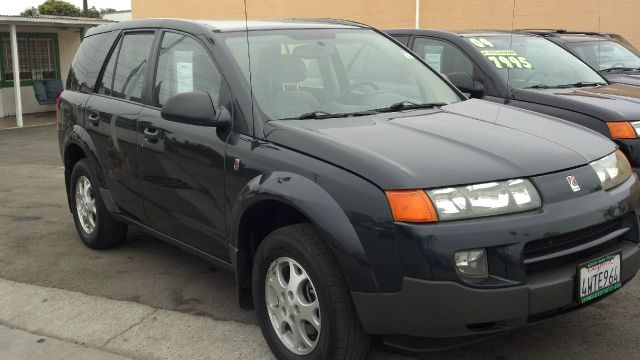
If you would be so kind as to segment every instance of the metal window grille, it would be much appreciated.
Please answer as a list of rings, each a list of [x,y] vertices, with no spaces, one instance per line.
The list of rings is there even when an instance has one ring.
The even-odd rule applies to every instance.
[[[57,78],[56,67],[56,56],[55,43],[54,39],[49,37],[27,36],[22,36],[18,35],[18,51],[20,70],[20,80],[51,80]],[[14,77],[13,72],[11,41],[6,37],[2,39],[2,51],[4,58],[3,81],[13,81]]]

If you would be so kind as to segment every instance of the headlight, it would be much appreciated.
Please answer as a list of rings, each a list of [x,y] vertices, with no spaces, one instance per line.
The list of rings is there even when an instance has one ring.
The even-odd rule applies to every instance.
[[[619,150],[614,151],[616,152],[590,163],[591,167],[594,169],[600,180],[603,189],[606,190],[610,189],[620,184],[625,181],[630,177],[632,172],[631,167],[625,155]]]
[[[440,220],[450,220],[488,216],[531,210],[541,206],[541,200],[534,186],[527,179],[513,179],[505,181],[485,183],[458,187],[452,187],[428,190],[427,194],[433,203]]]

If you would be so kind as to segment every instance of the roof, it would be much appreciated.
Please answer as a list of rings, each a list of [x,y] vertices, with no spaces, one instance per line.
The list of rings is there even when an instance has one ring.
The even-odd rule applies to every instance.
[[[433,34],[438,34],[457,35],[465,37],[472,36],[489,36],[512,35],[510,34],[519,35],[530,35],[535,36],[535,34],[530,33],[518,30],[493,30],[489,29],[485,30],[476,30],[472,29],[462,30],[441,30],[419,29],[389,29],[384,31],[390,34],[400,34],[423,35],[430,33]]]
[[[85,36],[90,36],[97,33],[118,30],[134,28],[168,28],[186,31],[193,33],[204,33],[204,31],[224,32],[262,30],[291,29],[352,28],[366,28],[369,26],[362,24],[346,20],[332,19],[295,19],[273,20],[253,20],[245,21],[244,19],[232,20],[195,20],[163,18],[156,19],[148,19],[124,21],[116,23],[111,23],[91,29]]]
[[[88,25],[92,26],[110,23],[112,22],[110,20],[95,18],[74,17],[58,16],[45,15],[33,16],[5,15],[0,15],[0,24],[30,25]]]

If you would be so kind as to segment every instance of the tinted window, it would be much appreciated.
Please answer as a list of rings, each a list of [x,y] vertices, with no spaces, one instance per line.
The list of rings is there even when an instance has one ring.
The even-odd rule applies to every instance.
[[[414,52],[424,60],[437,71],[445,75],[457,72],[467,73],[473,76],[475,64],[457,47],[447,42],[434,39],[422,38],[416,38],[414,42]]]
[[[525,35],[490,35],[492,36],[466,38],[474,50],[485,59],[487,65],[494,68],[497,72],[508,85],[516,89],[525,88],[547,88],[571,86],[577,83],[593,83],[606,84],[605,80],[595,71],[572,54],[559,46],[541,37]]]
[[[225,42],[248,82],[251,72],[251,85],[254,97],[263,113],[272,119],[286,119],[298,117],[309,112],[320,112],[345,114],[378,109],[400,102],[427,103],[450,103],[461,101],[457,94],[431,70],[410,53],[387,38],[369,29],[298,29],[283,31],[278,30],[249,32],[248,39],[246,33],[227,33]],[[249,64],[247,50],[251,55]]]
[[[168,98],[179,93],[195,91],[201,91],[209,93],[215,106],[219,105],[220,91],[222,80],[220,73],[206,50],[199,41],[185,35],[173,33],[165,33],[161,45],[156,74],[153,101],[157,106],[162,106]]]
[[[106,32],[87,37],[82,41],[81,45],[76,54],[72,63],[71,71],[69,73],[67,81],[67,88],[84,92],[92,92],[101,67],[114,41],[117,36],[117,32]]]
[[[632,50],[618,43],[611,41],[600,40],[596,41],[573,43],[568,43],[567,46],[573,50],[582,60],[586,62],[594,68],[600,70],[606,70],[611,69],[618,70],[636,70],[640,69],[640,53],[636,53]]]
[[[104,73],[99,92],[103,94],[134,101],[141,101],[142,93],[142,89],[145,79],[145,74],[147,66],[149,53],[154,39],[154,34],[150,33],[131,33],[124,36],[117,47],[112,54]]]

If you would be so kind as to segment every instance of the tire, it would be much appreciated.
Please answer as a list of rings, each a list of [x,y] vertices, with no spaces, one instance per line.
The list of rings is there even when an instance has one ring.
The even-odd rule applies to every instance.
[[[358,360],[366,357],[370,343],[370,336],[364,332],[358,318],[347,286],[336,260],[310,224],[305,223],[283,227],[272,232],[262,242],[255,253],[252,277],[252,292],[258,320],[264,337],[277,359],[298,360],[304,359],[315,360],[325,359],[342,360]],[[294,324],[306,324],[307,341],[311,340],[314,345],[295,349],[291,337],[283,339],[277,334],[273,323],[288,324],[284,326],[286,336],[294,332]],[[285,279],[288,272],[288,288],[281,287],[284,282],[267,281],[267,275],[277,278],[276,274],[285,274],[279,278]],[[317,305],[318,311],[312,313],[311,321],[303,320],[303,303],[309,305],[304,307],[306,314]],[[317,327],[310,323],[319,320]],[[290,290],[296,291],[297,295],[291,295]],[[283,307],[291,309],[288,311],[282,310]],[[298,286],[291,285],[298,282]]]
[[[105,249],[114,247],[120,244],[125,240],[127,231],[127,225],[114,220],[104,205],[103,200],[98,189],[96,177],[87,159],[85,158],[77,162],[72,170],[69,193],[72,212],[76,229],[83,243],[88,247],[94,249]],[[93,198],[93,202],[87,201]],[[82,195],[86,193],[86,197]]]

